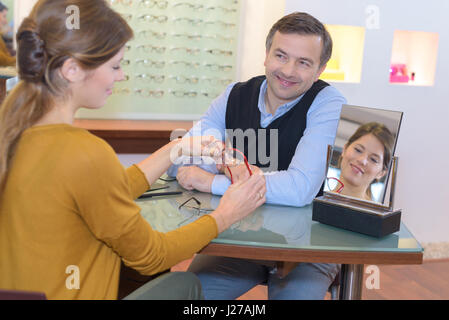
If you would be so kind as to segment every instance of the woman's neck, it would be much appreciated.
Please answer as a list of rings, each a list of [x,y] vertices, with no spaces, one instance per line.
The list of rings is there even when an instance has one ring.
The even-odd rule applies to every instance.
[[[78,109],[66,101],[62,102],[60,101],[56,101],[50,111],[48,112],[35,123],[34,126],[54,124],[59,124],[64,123],[72,125],[74,121],[75,114]]]
[[[344,179],[340,178],[344,186],[340,194],[349,196],[361,199],[367,200],[371,200],[367,193],[367,188],[363,186],[362,187],[358,186],[354,186],[350,184],[346,181]]]

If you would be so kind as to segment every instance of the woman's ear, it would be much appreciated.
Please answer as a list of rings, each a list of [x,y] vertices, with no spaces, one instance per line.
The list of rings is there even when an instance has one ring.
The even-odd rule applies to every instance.
[[[386,175],[387,171],[387,169],[383,169],[376,177],[375,179],[378,181]]]
[[[72,83],[81,81],[85,79],[86,73],[80,66],[77,61],[76,61],[72,58],[68,58],[63,64],[61,68],[60,67],[60,72],[63,78]]]

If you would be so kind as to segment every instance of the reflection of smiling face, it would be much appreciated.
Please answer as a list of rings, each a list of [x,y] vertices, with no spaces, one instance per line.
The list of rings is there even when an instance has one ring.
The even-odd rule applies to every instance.
[[[341,178],[349,187],[356,188],[362,192],[366,192],[366,191],[373,180],[382,178],[386,172],[383,167],[384,147],[382,143],[372,134],[367,134],[354,141],[351,145],[344,147],[342,155],[341,166]]]

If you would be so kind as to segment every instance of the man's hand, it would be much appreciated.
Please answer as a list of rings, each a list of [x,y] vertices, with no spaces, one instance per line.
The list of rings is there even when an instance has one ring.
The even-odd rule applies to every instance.
[[[202,192],[206,192],[210,193],[213,180],[215,175],[200,168],[196,166],[188,166],[184,167],[180,167],[176,177],[180,185],[187,190],[191,190],[195,189]]]
[[[241,181],[245,181],[250,178],[250,174],[245,164],[243,163],[236,166],[229,166],[229,168],[232,174],[232,179],[234,184],[235,183]],[[264,180],[265,180],[262,170],[256,166],[252,165],[249,165],[250,168],[252,172],[252,174],[261,174]],[[225,166],[224,170],[224,174],[231,180],[231,176],[227,168]]]

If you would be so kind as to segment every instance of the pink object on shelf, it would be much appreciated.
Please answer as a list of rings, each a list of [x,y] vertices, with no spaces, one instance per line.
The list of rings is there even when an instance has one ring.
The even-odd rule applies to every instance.
[[[409,77],[407,74],[407,68],[405,64],[391,64],[390,69],[390,82],[403,83],[409,82]]]

